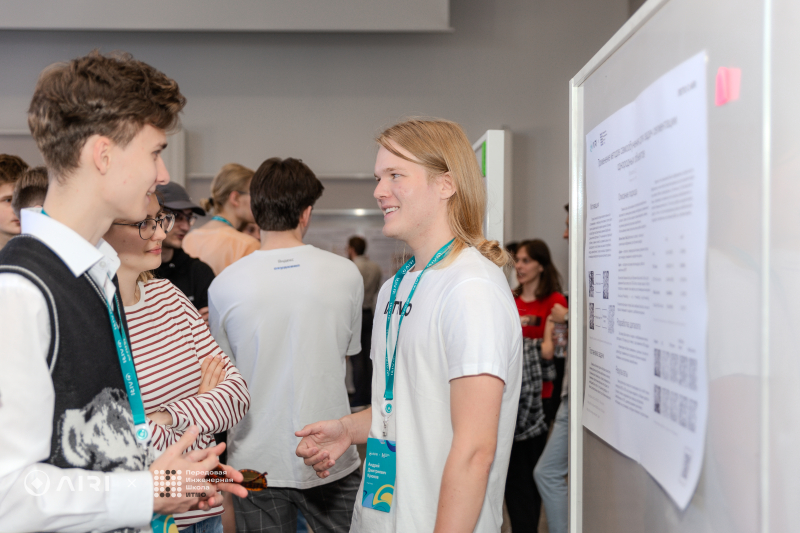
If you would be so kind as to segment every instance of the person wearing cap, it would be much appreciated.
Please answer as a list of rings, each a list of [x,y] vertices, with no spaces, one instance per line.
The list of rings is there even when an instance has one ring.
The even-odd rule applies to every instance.
[[[198,205],[193,202],[183,187],[175,182],[156,187],[162,198],[164,211],[175,215],[174,227],[166,236],[162,242],[161,265],[154,273],[157,278],[168,280],[180,289],[198,310],[204,321],[208,322],[208,288],[216,276],[210,266],[198,259],[191,257],[182,250],[183,239],[190,230],[198,215],[205,216],[206,212]]]

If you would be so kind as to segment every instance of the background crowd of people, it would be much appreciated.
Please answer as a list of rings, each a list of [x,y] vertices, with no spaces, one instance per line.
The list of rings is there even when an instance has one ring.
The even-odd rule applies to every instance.
[[[156,156],[144,206],[131,206],[130,191],[91,193],[64,184],[70,180],[97,184],[108,171],[115,144],[91,137],[75,157],[61,162],[45,151],[48,167],[29,168],[18,156],[0,154],[0,282],[0,291],[36,290],[39,316],[49,316],[49,325],[29,326],[20,353],[46,352],[61,419],[54,421],[51,452],[19,459],[26,468],[48,457],[52,465],[105,471],[150,469],[156,488],[155,510],[186,532],[297,531],[309,526],[316,532],[423,530],[444,520],[471,523],[475,531],[493,531],[502,521],[503,492],[513,532],[537,531],[543,501],[551,533],[566,532],[566,382],[567,300],[547,245],[539,239],[507,244],[505,251],[483,237],[480,222],[485,199],[471,146],[458,125],[442,120],[408,121],[386,130],[379,139],[375,196],[386,215],[386,234],[403,240],[429,262],[424,269],[398,274],[391,298],[379,266],[368,259],[366,239],[355,235],[348,241],[347,259],[302,243],[324,186],[300,159],[268,158],[254,171],[235,163],[225,165],[212,181],[209,198],[197,205],[180,185],[170,182],[159,156],[164,136],[185,101],[164,75],[128,57],[111,58],[94,54],[76,61],[63,76],[80,76],[81,69],[109,69],[111,78],[138,69],[172,91],[160,104],[163,122],[144,125],[134,139]],[[117,431],[118,448],[106,450],[84,435],[75,414],[85,404],[124,411],[124,392],[98,386],[76,395],[71,384],[65,391],[53,371],[74,355],[60,351],[62,320],[74,327],[87,320],[97,326],[86,338],[108,343],[105,319],[110,318],[121,365],[129,348],[137,378],[125,384],[137,436],[143,430],[144,451],[125,437],[125,423],[98,421],[94,433],[108,441],[108,431]],[[360,508],[366,482],[357,446],[378,437],[394,443],[398,432],[407,434],[397,462],[398,486],[429,476],[400,498],[391,527]],[[185,460],[223,469],[231,484],[223,498],[203,480],[203,496],[181,506],[158,504],[179,492],[171,466],[182,452]],[[462,475],[474,486],[469,513],[446,501],[419,514],[424,502],[465,487]],[[87,240],[65,223],[92,204],[106,207]],[[399,362],[397,417],[391,410],[394,363],[389,344],[392,321],[399,321],[393,341],[407,357]],[[67,369],[71,383],[79,383],[95,362],[89,359]],[[49,269],[60,272],[55,303],[46,300]],[[79,355],[97,347],[70,336],[66,347]],[[74,299],[83,312],[63,318],[61,299]],[[347,394],[345,358],[351,357],[355,393]],[[407,324],[402,342],[398,340],[401,321],[415,310],[420,318]],[[418,284],[429,267],[424,291],[411,302]],[[106,306],[76,284],[83,278]],[[373,335],[373,325],[386,322],[386,335]],[[140,402],[147,420],[137,422],[136,401]],[[514,264],[505,282],[499,267]],[[209,213],[214,217],[198,228],[195,221]],[[45,258],[35,267],[23,257]],[[45,523],[57,531],[60,521]],[[419,230],[427,215],[431,225]]]
[[[174,429],[197,423],[202,432],[194,446],[204,447],[226,441],[227,431],[242,420],[249,407],[249,393],[239,372],[218,344],[225,335],[218,324],[213,338],[208,328],[209,289],[216,276],[229,266],[262,247],[260,240],[241,233],[254,219],[248,196],[254,172],[238,164],[226,164],[212,182],[211,197],[202,202],[206,207],[217,206],[213,220],[193,230],[197,218],[209,212],[191,200],[185,190],[175,182],[160,186],[150,202],[147,223],[116,223],[104,237],[121,258],[117,273],[142,394],[153,428],[153,444],[159,451],[176,442],[182,433]],[[538,531],[539,513],[543,499],[550,532],[566,531],[566,416],[567,378],[565,374],[567,301],[562,289],[562,277],[554,266],[546,242],[538,239],[507,243],[506,248],[513,259],[513,276],[508,276],[520,318],[524,341],[522,389],[506,484],[505,499],[513,532]],[[348,397],[354,411],[370,403],[373,368],[369,352],[375,306],[382,276],[380,267],[365,256],[367,241],[355,235],[349,240],[347,252],[361,276],[362,288],[331,279],[329,270],[292,283],[304,285],[314,294],[335,288],[356,296],[362,291],[360,349],[351,355],[355,392]],[[22,208],[42,206],[47,190],[47,173],[44,167],[29,168],[19,157],[5,154],[0,155],[0,201],[12,207],[3,212],[3,237],[7,240],[20,232],[19,213]],[[253,264],[249,270],[228,277],[241,287],[218,285],[219,301],[230,300],[242,316],[231,320],[253,333],[250,342],[259,343],[257,324],[247,324],[246,316],[264,318],[258,302],[295,297],[280,294],[282,284],[258,288],[258,272],[268,266]],[[293,397],[287,390],[278,395],[279,383],[265,384],[270,376],[284,376],[280,369],[262,368],[260,376],[248,375],[247,383],[263,383],[273,396]],[[222,507],[208,511],[193,511],[175,517],[180,528],[222,514]],[[323,346],[295,348],[288,359],[303,369],[298,353],[323,353],[328,340],[317,336],[308,339]],[[275,428],[277,420],[292,422],[292,409],[281,412],[268,402],[270,417],[260,421],[260,426]],[[324,322],[329,310],[298,309],[298,322]],[[286,307],[268,321],[279,331],[292,325],[280,322]],[[276,354],[263,360],[280,360],[287,347],[275,346]],[[270,460],[244,463],[267,470]],[[276,458],[294,446],[291,442],[276,451]],[[303,505],[296,506],[311,516],[315,511]],[[550,437],[552,452],[543,456]],[[254,303],[253,308],[241,308],[248,299]],[[342,398],[340,386],[330,394]],[[266,449],[262,447],[257,455],[267,458]],[[269,481],[282,484],[275,473]],[[258,434],[257,442],[271,441]],[[200,386],[194,383],[199,368]],[[307,362],[319,368],[322,361]],[[314,291],[314,282],[325,282]],[[264,339],[276,336],[268,331]]]

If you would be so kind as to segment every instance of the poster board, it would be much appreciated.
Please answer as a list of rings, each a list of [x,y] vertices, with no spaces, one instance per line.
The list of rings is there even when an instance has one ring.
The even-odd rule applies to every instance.
[[[570,82],[570,237],[570,341],[572,362],[570,380],[570,532],[762,532],[794,530],[800,517],[797,445],[800,435],[793,420],[800,416],[800,371],[793,332],[800,320],[800,198],[800,153],[796,119],[800,114],[795,88],[798,75],[791,51],[800,45],[796,30],[800,7],[786,0],[763,0],[734,4],[709,0],[649,0]],[[583,426],[583,415],[589,302],[585,258],[587,240],[586,135],[674,67],[703,50],[707,54],[706,97],[708,128],[708,240],[706,254],[708,421],[699,482],[685,510],[681,509],[646,470]],[[738,91],[732,92],[726,72],[740,72]]]
[[[585,384],[583,408],[583,426],[628,457],[638,462],[659,484],[680,509],[685,509],[695,490],[702,466],[708,402],[707,375],[707,298],[706,281],[708,206],[708,151],[706,89],[707,55],[703,50],[662,75],[631,102],[622,107],[586,134],[586,190],[587,200],[585,257],[589,327],[586,333]]]

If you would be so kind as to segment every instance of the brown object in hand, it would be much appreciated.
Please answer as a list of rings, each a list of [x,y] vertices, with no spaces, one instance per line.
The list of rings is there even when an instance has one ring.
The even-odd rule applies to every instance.
[[[267,472],[260,474],[256,471],[248,469],[243,469],[239,471],[243,474],[244,478],[240,484],[249,491],[260,491],[266,489],[268,485],[266,477],[267,476]]]
[[[239,471],[243,476],[243,481],[238,483],[243,487],[249,491],[260,491],[266,489],[268,485],[266,480],[267,472],[259,474],[257,471],[249,469],[243,469]],[[210,474],[206,477],[208,481],[214,483],[224,483],[231,482],[233,481],[225,477],[214,474]],[[211,472],[221,472],[222,468],[220,464]]]
[[[523,326],[539,326],[541,323],[541,316],[533,315],[521,315],[521,321]]]

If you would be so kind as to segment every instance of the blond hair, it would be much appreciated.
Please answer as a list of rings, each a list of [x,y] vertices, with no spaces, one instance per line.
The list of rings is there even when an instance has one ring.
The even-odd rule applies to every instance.
[[[145,284],[150,280],[154,279],[154,275],[152,271],[143,271],[138,275],[137,279],[137,283],[141,282]]]
[[[454,259],[461,250],[473,246],[485,257],[502,268],[510,262],[510,257],[497,241],[490,241],[485,238],[483,228],[486,206],[486,191],[475,154],[463,130],[457,123],[437,118],[412,118],[388,128],[375,139],[381,146],[396,156],[425,167],[431,180],[449,171],[456,192],[448,199],[448,223],[455,240],[450,256]],[[412,155],[412,159],[398,151],[395,146],[401,147]]]
[[[231,193],[235,191],[248,192],[249,184],[254,174],[254,171],[237,163],[230,163],[223,166],[219,173],[215,176],[212,182],[210,192],[212,197],[200,200],[201,207],[208,212],[212,211],[218,213],[227,201]]]

